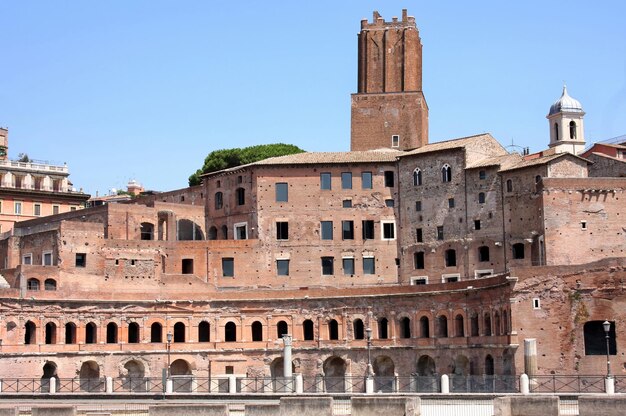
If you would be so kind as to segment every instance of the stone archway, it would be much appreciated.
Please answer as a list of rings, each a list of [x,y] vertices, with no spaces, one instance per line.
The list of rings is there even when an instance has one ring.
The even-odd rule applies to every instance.
[[[347,364],[343,359],[337,356],[332,356],[324,361],[323,368],[325,383],[325,388],[327,392],[345,392],[345,375]]]
[[[417,362],[417,367],[416,388],[417,392],[439,392],[439,379],[437,375],[436,365],[434,359],[428,355],[421,355]]]
[[[395,391],[395,365],[392,359],[387,356],[377,356],[374,361],[373,364],[375,391],[382,392],[391,392]]]
[[[99,392],[104,390],[104,386],[103,382],[100,378],[100,367],[97,362],[93,361],[86,361],[82,363],[79,373],[80,384],[80,388],[82,391],[95,392]]]
[[[170,371],[171,377],[173,381],[173,392],[191,392],[193,376],[191,366],[186,360],[182,359],[177,359],[171,363],[170,367]]]
[[[290,391],[291,383],[290,385],[291,380],[286,380],[284,377],[284,361],[283,357],[279,357],[274,359],[270,365],[270,370],[274,392]],[[292,375],[295,371],[295,366],[292,360]]]
[[[123,385],[125,390],[131,391],[135,392],[146,391],[145,368],[144,364],[142,362],[132,359],[124,364],[124,372]]]
[[[59,387],[58,382],[59,378],[57,372],[57,364],[51,361],[47,361],[44,365],[42,369],[43,373],[41,379],[41,392],[46,393],[50,392],[50,379],[54,377],[57,381],[57,390]]]

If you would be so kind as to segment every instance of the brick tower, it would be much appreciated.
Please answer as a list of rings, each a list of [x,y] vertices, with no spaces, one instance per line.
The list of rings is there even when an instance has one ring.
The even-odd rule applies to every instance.
[[[375,10],[372,24],[365,19],[361,21],[361,31],[358,36],[358,93],[352,94],[351,105],[351,150],[365,150],[381,148],[392,148],[400,150],[414,149],[428,143],[428,109],[422,90],[422,46],[414,17],[409,17],[404,8],[401,21],[394,17],[391,22],[386,22]]]

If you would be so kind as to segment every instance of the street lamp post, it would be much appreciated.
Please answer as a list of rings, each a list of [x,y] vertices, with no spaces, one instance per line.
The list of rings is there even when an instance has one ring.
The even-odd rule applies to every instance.
[[[367,376],[370,377],[373,373],[373,371],[371,363],[371,355],[372,333],[372,329],[368,326],[365,331],[366,331],[367,349],[368,356],[367,367]]]
[[[170,376],[170,359],[171,343],[173,338],[173,334],[169,331],[166,336],[167,344],[167,377],[169,380]]]
[[[607,378],[611,378],[610,357],[610,352],[609,335],[611,324],[607,319],[603,324],[603,326],[605,334],[606,346],[607,368]]]

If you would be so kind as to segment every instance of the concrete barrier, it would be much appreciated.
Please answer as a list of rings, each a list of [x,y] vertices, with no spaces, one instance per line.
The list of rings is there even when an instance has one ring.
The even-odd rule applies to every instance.
[[[245,416],[280,416],[280,404],[245,404]]]
[[[169,405],[165,405],[149,406],[148,410],[149,412],[149,416],[229,416],[228,406],[225,404],[199,405],[195,404],[185,404]]]
[[[330,397],[283,397],[280,401],[280,416],[333,416],[333,399]]]
[[[596,416],[602,415],[603,416],[623,416],[626,412],[626,397],[620,396],[609,396],[605,395],[601,396],[581,396],[578,397],[579,416],[587,416],[591,415]]]
[[[494,416],[559,416],[559,398],[555,396],[532,396],[526,395],[524,396],[519,396],[499,397],[495,398],[493,403],[494,407]]]
[[[420,399],[417,397],[353,397],[351,400],[351,416],[377,416],[381,415],[390,416],[419,416],[421,413]]]
[[[0,416],[17,416],[19,415],[19,411],[18,407],[10,406],[1,406],[0,409]]]
[[[33,406],[31,412],[31,416],[76,416],[76,406],[69,406],[59,405],[57,406]]]

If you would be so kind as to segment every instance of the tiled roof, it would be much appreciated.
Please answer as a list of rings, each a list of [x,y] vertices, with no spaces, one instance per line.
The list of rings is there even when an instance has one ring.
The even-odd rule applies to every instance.
[[[489,133],[482,134],[455,139],[427,144],[421,147],[401,154],[402,157],[412,155],[431,152],[465,147],[469,144],[482,140],[495,140]]]
[[[340,152],[308,152],[269,158],[253,163],[253,165],[275,165],[298,164],[317,164],[340,163],[388,162],[395,162],[397,157],[405,152],[388,149],[379,149],[381,150]]]
[[[579,159],[587,163],[591,163],[590,161],[581,157],[568,153],[559,153],[551,155],[537,158],[529,160],[523,160],[518,163],[511,166],[507,168],[500,169],[500,171],[507,171],[541,165],[545,164],[559,158],[563,157],[568,156]]]
[[[522,156],[516,153],[501,155],[483,159],[467,166],[467,169],[471,169],[476,168],[494,166],[500,166],[501,169],[506,169],[511,167],[521,162],[522,160]]]

